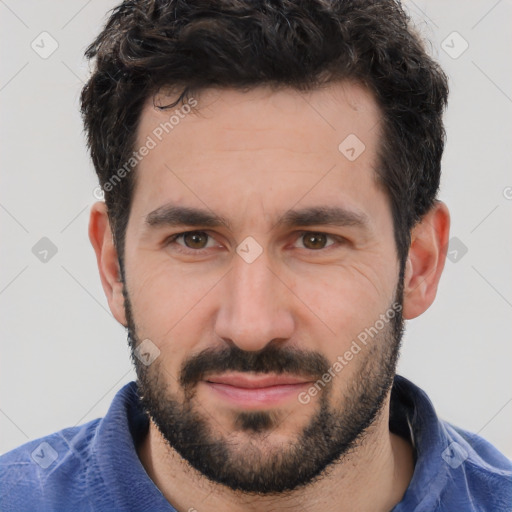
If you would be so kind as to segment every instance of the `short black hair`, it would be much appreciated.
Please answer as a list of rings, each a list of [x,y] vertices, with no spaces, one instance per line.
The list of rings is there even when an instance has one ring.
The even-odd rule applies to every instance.
[[[104,187],[116,172],[132,156],[137,128],[144,102],[164,88],[179,88],[179,98],[171,107],[184,102],[193,92],[212,87],[227,87],[245,90],[264,85],[307,91],[336,80],[351,80],[363,84],[372,92],[382,111],[382,138],[376,177],[390,200],[397,253],[403,267],[409,250],[411,229],[434,204],[438,190],[445,135],[442,117],[448,94],[447,78],[439,65],[430,58],[399,2],[392,0],[184,0],[126,0],[113,10],[103,30],[86,51],[86,57],[94,60],[93,72],[81,93],[81,105],[88,145],[100,183],[103,188],[110,222],[122,269],[125,236],[130,210],[136,172],[129,173],[114,186]]]

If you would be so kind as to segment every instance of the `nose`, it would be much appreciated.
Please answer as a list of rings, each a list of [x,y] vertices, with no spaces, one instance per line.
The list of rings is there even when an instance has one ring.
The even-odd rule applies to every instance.
[[[292,293],[277,276],[278,272],[270,268],[265,252],[250,264],[239,256],[235,255],[232,269],[226,276],[222,284],[222,297],[215,323],[215,333],[226,342],[231,342],[246,351],[259,351],[273,341],[290,339],[294,330],[293,305]]]

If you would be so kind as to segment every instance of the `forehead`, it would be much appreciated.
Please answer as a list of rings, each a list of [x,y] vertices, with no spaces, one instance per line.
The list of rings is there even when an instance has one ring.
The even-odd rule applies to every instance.
[[[265,213],[285,209],[302,197],[316,201],[335,201],[344,196],[344,206],[349,206],[360,195],[375,189],[374,170],[377,163],[381,113],[373,96],[362,85],[345,82],[331,84],[307,93],[287,88],[276,90],[269,87],[258,87],[248,91],[228,89],[208,89],[189,97],[189,107],[178,104],[174,107],[162,110],[154,106],[172,104],[178,96],[170,94],[161,94],[149,99],[143,108],[137,133],[136,151],[146,145],[151,147],[137,165],[137,182],[134,197],[134,205],[141,215],[171,201],[190,206],[229,206],[229,201],[259,201]]]
[[[380,111],[372,94],[360,84],[352,82],[334,82],[307,93],[288,88],[274,89],[268,86],[256,87],[247,91],[212,88],[200,91],[186,100],[188,104],[163,109],[158,107],[174,104],[178,95],[161,93],[147,100],[142,110],[138,131],[139,143],[148,133],[171,142],[171,131],[177,141],[180,132],[191,130],[204,132],[208,137],[197,142],[206,150],[212,142],[216,149],[249,149],[279,146],[297,150],[296,144],[304,142],[304,138],[310,139],[312,146],[323,140],[325,149],[332,149],[332,143],[351,132],[363,139],[368,138],[368,132],[374,128],[380,119]],[[237,146],[238,141],[226,135],[235,133],[238,139],[244,139],[244,147]],[[275,140],[276,133],[284,134],[283,129],[289,136]],[[189,113],[189,105],[197,105],[197,109]],[[326,137],[326,130],[333,132],[331,137]],[[303,135],[303,141],[293,135]]]

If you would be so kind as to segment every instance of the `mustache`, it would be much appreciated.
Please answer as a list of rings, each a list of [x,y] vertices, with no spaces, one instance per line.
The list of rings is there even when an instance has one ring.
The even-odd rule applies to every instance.
[[[202,351],[186,360],[181,368],[179,382],[184,387],[189,388],[210,375],[222,373],[229,371],[282,374],[287,373],[307,378],[313,377],[315,380],[321,378],[323,374],[327,372],[330,366],[328,360],[322,355],[316,352],[300,350],[291,347],[286,348],[270,345],[259,351],[255,352],[244,351],[234,345],[220,350],[210,348]]]

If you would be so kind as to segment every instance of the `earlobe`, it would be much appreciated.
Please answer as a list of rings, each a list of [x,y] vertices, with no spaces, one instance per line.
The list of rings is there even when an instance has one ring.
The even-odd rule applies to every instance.
[[[450,217],[448,209],[444,203],[437,201],[431,209],[414,228],[411,235],[411,244],[405,270],[404,287],[404,304],[403,315],[405,319],[411,319],[420,315],[429,308],[435,298],[440,278],[444,267],[449,236]]]
[[[103,288],[111,311],[114,316],[123,326],[127,325],[124,308],[123,285],[121,278],[117,251],[113,239],[105,202],[97,202],[91,207],[89,226],[89,238],[96,254],[97,263]]]

